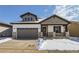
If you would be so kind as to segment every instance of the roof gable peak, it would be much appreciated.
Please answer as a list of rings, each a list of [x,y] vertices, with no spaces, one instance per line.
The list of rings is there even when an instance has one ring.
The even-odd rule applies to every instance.
[[[69,21],[63,18],[62,17],[55,14],[47,18],[40,22],[41,23],[47,20],[48,20],[53,17],[53,18],[56,17],[60,18],[60,19],[65,21],[66,22],[71,23]]]
[[[36,15],[30,12],[27,12],[19,16],[21,17],[21,18],[26,15],[32,15],[36,17],[38,17]]]

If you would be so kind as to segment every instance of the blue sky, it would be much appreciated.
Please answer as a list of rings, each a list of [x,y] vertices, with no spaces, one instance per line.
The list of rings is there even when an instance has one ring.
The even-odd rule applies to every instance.
[[[19,16],[27,12],[31,12],[37,15],[39,19],[40,18],[45,18],[51,15],[53,15],[53,12],[55,8],[55,6],[47,5],[0,5],[0,22],[10,23],[11,22],[15,22],[21,20],[21,18]]]
[[[22,20],[20,17],[20,15],[24,14],[25,13],[30,12],[38,16],[38,18],[46,18],[54,14],[58,14],[57,15],[62,17],[68,20],[79,21],[79,5],[0,5],[0,22],[1,22],[7,23],[14,22]]]

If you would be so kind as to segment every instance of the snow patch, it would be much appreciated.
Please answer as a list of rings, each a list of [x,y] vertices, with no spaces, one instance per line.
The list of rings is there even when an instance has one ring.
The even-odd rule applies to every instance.
[[[79,50],[79,42],[74,41],[69,39],[55,39],[51,40],[45,40],[40,46],[39,50]]]
[[[6,42],[10,40],[12,40],[12,38],[0,38],[0,43]]]

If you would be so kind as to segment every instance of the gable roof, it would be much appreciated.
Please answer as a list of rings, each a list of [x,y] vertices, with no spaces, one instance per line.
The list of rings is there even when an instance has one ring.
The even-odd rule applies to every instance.
[[[34,14],[30,12],[26,12],[28,13],[25,13],[19,16],[21,17],[21,18],[26,15],[33,15],[36,19],[37,21],[37,15]]]
[[[0,22],[0,25],[8,27],[13,27],[9,24],[8,24]]]
[[[30,15],[29,14],[34,16],[37,17],[36,15],[30,12],[26,12],[28,13],[25,13],[19,16],[22,17],[26,15]]]
[[[71,22],[57,15],[53,15],[41,21],[33,22],[22,22],[10,23],[13,24],[35,24],[33,23],[37,24],[41,24],[45,21],[50,19],[56,17],[61,20],[64,20],[62,21],[68,24],[71,23]],[[37,16],[29,12],[26,13],[20,16],[23,17],[25,15],[29,14],[33,15],[37,17]],[[54,23],[50,23],[48,24],[52,24]],[[61,23],[59,24],[63,24],[65,23]],[[55,21],[54,25],[56,23]]]
[[[57,15],[53,15],[49,17],[40,22],[41,23],[47,20],[48,20],[53,17],[57,17],[62,20],[68,23],[71,23],[69,21]]]

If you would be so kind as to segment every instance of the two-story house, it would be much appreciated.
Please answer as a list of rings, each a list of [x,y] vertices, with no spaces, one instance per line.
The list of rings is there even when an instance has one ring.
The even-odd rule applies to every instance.
[[[33,39],[35,39],[41,37],[54,37],[52,38],[59,37],[69,37],[69,33],[68,26],[70,22],[68,20],[64,20],[66,19],[60,17],[56,15],[53,15],[39,22],[39,20],[37,16],[38,15],[33,14],[29,12],[26,13],[20,16],[22,19],[22,21],[13,23],[10,23],[13,25],[13,29],[12,34],[13,38],[18,39],[30,39],[28,38]]]

